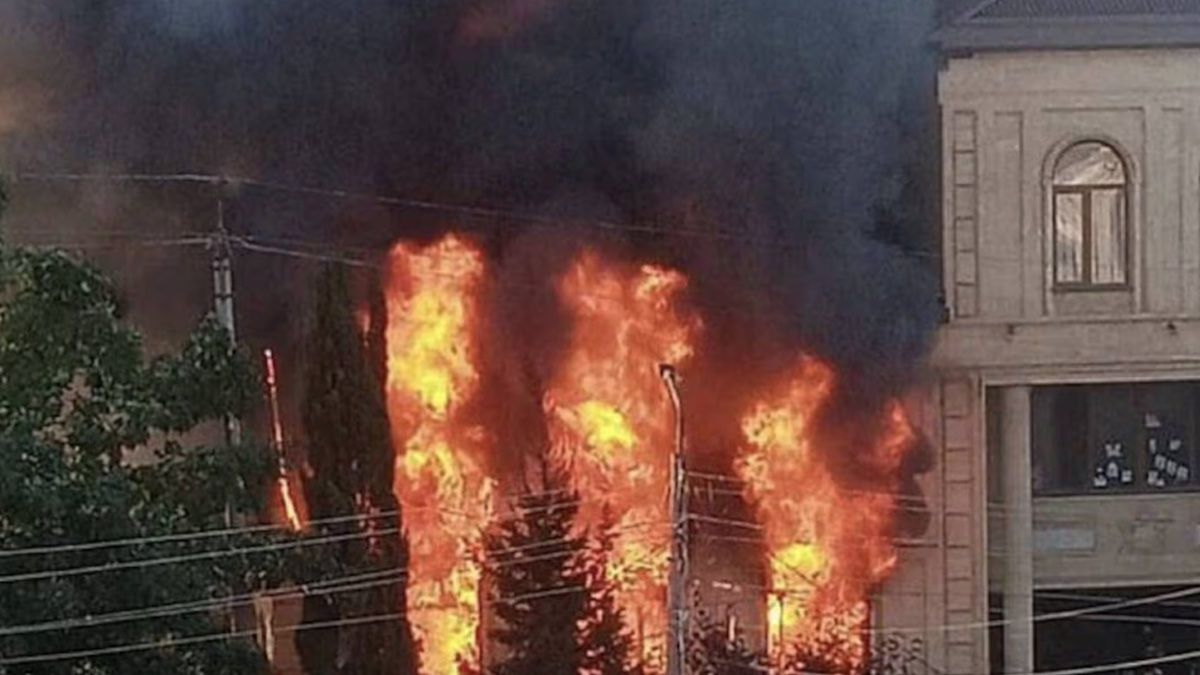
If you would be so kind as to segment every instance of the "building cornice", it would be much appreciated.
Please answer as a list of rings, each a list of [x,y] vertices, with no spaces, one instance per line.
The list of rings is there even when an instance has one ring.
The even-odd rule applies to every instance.
[[[935,32],[932,39],[942,50],[953,53],[980,51],[1003,51],[1037,49],[1109,49],[1172,48],[1200,46],[1200,16],[1190,17],[1161,18],[1153,17],[1139,22],[1123,20],[1119,22],[1084,19],[1025,21],[996,20],[992,21],[976,21],[962,25],[949,25]]]

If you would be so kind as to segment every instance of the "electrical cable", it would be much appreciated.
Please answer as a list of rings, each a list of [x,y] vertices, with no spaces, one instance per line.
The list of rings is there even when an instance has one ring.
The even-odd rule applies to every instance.
[[[247,547],[203,552],[166,557],[124,561],[54,570],[48,570],[0,576],[0,584],[66,578],[84,575],[184,563],[202,560],[210,560],[235,555],[241,555],[291,549],[378,537],[401,533],[397,527],[379,530],[321,537]]]
[[[0,560],[29,555],[48,555],[129,546],[184,542],[200,539],[223,537],[234,535],[289,531],[292,527],[287,524],[266,524],[160,535],[152,535],[85,542],[0,549]],[[314,519],[303,523],[307,527],[358,522],[363,523],[400,516],[406,513],[419,513],[433,510],[443,514],[479,519],[479,514],[463,512],[432,505],[424,505],[367,514],[356,514]],[[523,509],[523,513],[533,513],[552,510],[566,506],[608,503],[604,498],[591,499],[579,499]],[[520,514],[489,518],[489,524],[509,522],[521,518]],[[544,495],[561,494],[559,490],[531,494],[525,496],[536,498]]]
[[[305,186],[252,178],[191,173],[171,174],[112,174],[55,172],[35,173],[17,174],[16,181],[59,182],[96,182],[193,183],[211,186],[247,187],[267,191],[338,200],[368,202],[377,205],[460,215],[479,220],[520,222],[529,225],[560,229],[572,225],[605,231],[705,238],[723,241],[753,241],[765,245],[777,245],[782,243],[773,238],[751,238],[742,233],[728,231],[675,227],[670,228],[632,223],[621,223],[591,218],[573,218],[549,216],[498,208],[462,205],[436,201],[369,194],[341,189]]]
[[[83,650],[54,652],[9,658],[0,658],[0,666],[15,666],[111,655],[140,651],[171,648],[220,641],[256,637],[258,631],[223,632],[175,638],[166,638],[159,640]],[[400,612],[347,618],[278,628],[274,630],[275,634],[286,634],[325,628],[342,628],[403,619],[406,613]]]
[[[275,600],[359,590],[407,581],[407,571],[401,568],[341,577],[302,584],[299,590],[282,592],[276,590],[228,596],[91,615],[83,617],[12,626],[0,626],[0,638],[54,631],[71,630],[153,618],[163,618],[247,605],[261,595],[268,596]],[[378,577],[395,577],[383,579]]]

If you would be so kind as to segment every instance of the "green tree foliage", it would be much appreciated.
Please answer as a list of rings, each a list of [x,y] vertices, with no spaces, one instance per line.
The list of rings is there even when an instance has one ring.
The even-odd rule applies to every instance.
[[[583,651],[582,673],[586,675],[643,675],[643,667],[634,660],[636,652],[633,638],[629,633],[623,612],[616,602],[616,589],[610,575],[609,568],[614,543],[613,520],[607,513],[603,525],[589,540],[583,563],[585,582],[587,587],[585,617],[580,626],[580,641]]]
[[[576,525],[579,497],[574,491],[561,489],[566,479],[543,463],[540,491],[518,497],[513,515],[500,521],[486,539],[489,608],[496,622],[489,635],[492,647],[500,658],[488,669],[489,675],[641,675],[643,668],[634,662],[634,645],[617,602],[608,570],[614,538],[610,517],[597,532],[579,532]]]
[[[696,613],[689,640],[687,658],[690,671],[696,675],[761,675],[768,672],[765,657],[749,648],[741,635],[729,635],[727,628],[707,611],[702,610]]]
[[[188,638],[224,635],[213,617],[222,616],[220,599],[247,591],[249,579],[271,577],[281,564],[277,553],[229,555],[229,550],[271,541],[272,537],[233,536],[165,541],[144,539],[224,527],[227,504],[244,511],[257,508],[255,489],[269,466],[265,454],[247,449],[184,448],[181,434],[244,410],[256,386],[250,370],[223,330],[210,319],[203,322],[181,352],[146,361],[138,334],[120,323],[114,289],[102,275],[62,254],[0,250],[0,498],[0,673],[16,674],[260,673],[265,664],[247,640],[212,639],[189,644]],[[147,615],[139,610],[178,603],[212,600],[200,611]],[[111,649],[111,654],[5,665],[5,661],[46,655]],[[73,544],[131,538],[142,541],[133,545],[81,549]],[[122,620],[84,625],[82,618],[134,611]],[[40,555],[15,555],[22,547],[65,546]],[[186,560],[161,565],[163,558],[190,557]]]
[[[364,337],[357,324],[348,278],[342,267],[325,268],[318,282],[315,311],[308,343],[304,420],[312,477],[304,484],[307,501],[312,518],[334,518],[356,513],[365,515],[398,513],[398,507],[392,491],[394,459],[383,388],[382,316],[378,297],[372,303],[375,330]],[[311,632],[300,644],[306,669],[313,675],[350,672],[356,675],[415,675],[417,667],[416,651],[410,625],[402,619]],[[342,574],[407,569],[407,542],[398,532],[401,518],[394,516],[338,525],[325,530],[338,533],[375,528],[389,534],[348,541],[334,548],[334,558],[325,558]],[[347,618],[403,614],[406,604],[406,585],[402,582],[356,592],[310,597],[305,600],[305,623]]]
[[[579,642],[580,626],[586,618],[586,577],[582,562],[585,551],[585,539],[572,531],[579,506],[576,493],[555,489],[556,481],[544,481],[545,491],[528,494],[518,497],[513,516],[502,520],[485,539],[491,595],[490,609],[494,615],[496,625],[491,631],[492,647],[501,657],[489,670],[490,675],[559,675],[579,673],[584,661],[584,651]]]

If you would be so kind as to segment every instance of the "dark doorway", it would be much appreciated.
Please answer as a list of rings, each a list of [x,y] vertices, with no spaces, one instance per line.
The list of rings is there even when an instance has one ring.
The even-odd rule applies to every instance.
[[[1175,587],[1142,587],[1090,589],[1048,590],[1035,593],[1034,604],[1035,617],[1082,610],[1086,613],[1069,618],[1040,620],[1035,623],[1035,670],[1040,672],[1108,664],[1125,664],[1142,660],[1164,658],[1200,650],[1200,593],[1153,601],[1145,601],[1179,590]],[[1200,658],[1151,665],[1125,666],[1097,672],[1114,675],[1200,675]]]

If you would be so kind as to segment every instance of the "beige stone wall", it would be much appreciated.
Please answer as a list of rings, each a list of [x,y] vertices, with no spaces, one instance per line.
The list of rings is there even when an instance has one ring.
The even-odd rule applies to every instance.
[[[983,54],[950,60],[940,75],[939,95],[943,110],[945,291],[954,319],[966,321],[1029,321],[1049,317],[1144,314],[1167,316],[1200,314],[1200,50],[1115,51]],[[1125,153],[1131,176],[1132,263],[1133,293],[1113,297],[1054,294],[1048,285],[1048,164],[1065,146],[1087,137],[1108,141]]]
[[[940,330],[932,362],[940,376],[924,428],[936,437],[940,463],[933,476],[940,526],[928,546],[904,554],[904,570],[884,592],[880,610],[894,626],[923,621],[933,664],[948,674],[988,673],[987,633],[953,627],[987,622],[987,592],[1003,588],[1009,552],[1005,550],[1006,506],[988,506],[1003,498],[995,480],[1009,459],[988,444],[986,390],[1011,385],[1200,379],[1200,49],[990,53],[947,60],[938,79],[943,117],[943,279],[951,321]],[[1033,585],[1042,588],[1120,584],[1184,583],[1200,565],[1200,495],[1055,497],[1034,500],[1032,522]],[[1049,172],[1060,150],[1085,138],[1106,141],[1124,153],[1130,178],[1131,291],[1059,294],[1052,290]],[[903,592],[923,587],[925,600],[902,602]]]
[[[986,568],[983,521],[976,516],[984,511],[986,466],[982,453],[982,391],[977,377],[965,372],[947,372],[928,386],[922,408],[913,415],[932,444],[938,460],[933,470],[919,479],[931,518],[926,532],[901,543],[898,571],[880,592],[875,602],[877,640],[893,636],[919,639],[924,644],[927,672],[966,675],[981,673],[981,665],[986,663],[986,635],[981,626],[986,617]]]
[[[1147,494],[1117,498],[1096,496],[1041,498],[1034,502],[1034,559],[1035,583],[1038,588],[1095,587],[1114,585],[1147,585],[1194,584],[1200,564],[1200,494]]]

